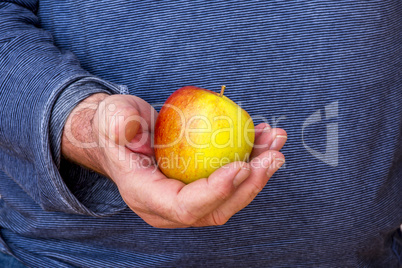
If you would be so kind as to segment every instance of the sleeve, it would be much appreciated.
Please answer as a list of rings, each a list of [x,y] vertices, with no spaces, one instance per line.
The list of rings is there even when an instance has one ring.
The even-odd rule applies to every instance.
[[[80,67],[78,60],[70,51],[61,50],[53,45],[52,35],[40,28],[38,19],[35,14],[38,3],[34,0],[20,0],[18,1],[0,1],[0,168],[17,182],[33,200],[45,210],[96,216],[106,216],[126,208],[114,183],[102,176],[61,159],[60,154],[60,142],[63,127],[69,113],[79,102],[94,93],[103,92],[111,94],[122,93],[126,90],[124,86],[120,86],[101,79],[89,73]]]

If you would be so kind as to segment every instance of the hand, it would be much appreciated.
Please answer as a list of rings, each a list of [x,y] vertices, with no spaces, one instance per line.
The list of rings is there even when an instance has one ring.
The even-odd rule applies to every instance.
[[[102,94],[97,94],[87,101],[97,104],[96,112],[92,109],[93,119],[85,135],[79,134],[85,127],[75,124],[79,128],[74,130],[74,123],[70,132],[72,136],[86,137],[87,143],[89,139],[97,144],[93,148],[77,149],[67,140],[67,135],[63,135],[63,152],[70,159],[95,170],[111,178],[116,184],[126,204],[145,221],[152,226],[162,228],[180,228],[192,226],[200,226],[221,225],[225,223],[236,213],[250,203],[266,184],[269,179],[280,167],[284,162],[284,157],[279,151],[286,141],[286,132],[281,129],[271,129],[267,123],[256,126],[256,134],[255,145],[249,163],[241,162],[231,163],[217,170],[208,178],[198,180],[187,185],[177,180],[167,178],[154,165],[154,155],[151,146],[151,138],[157,113],[148,103],[138,97],[126,95],[117,95],[109,96]],[[75,117],[81,117],[74,110],[69,117],[65,130],[69,128]],[[81,103],[75,110],[80,111]],[[89,119],[84,117],[84,121]]]

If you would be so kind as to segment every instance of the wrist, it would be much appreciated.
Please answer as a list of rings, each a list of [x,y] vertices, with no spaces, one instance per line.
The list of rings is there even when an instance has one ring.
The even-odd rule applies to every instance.
[[[82,166],[93,170],[103,175],[107,176],[108,173],[103,164],[105,162],[104,154],[99,145],[96,130],[93,126],[93,121],[100,103],[110,95],[103,93],[98,93],[90,96],[82,101],[73,109],[68,117],[63,130],[61,146],[61,150],[63,157]]]

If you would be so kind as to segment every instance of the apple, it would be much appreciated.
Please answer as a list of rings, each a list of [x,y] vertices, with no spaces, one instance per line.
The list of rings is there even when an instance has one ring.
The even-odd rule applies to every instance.
[[[207,177],[217,169],[226,164],[236,161],[247,161],[254,145],[254,124],[249,114],[233,101],[223,95],[226,86],[222,86],[220,93],[193,86],[185,86],[175,91],[165,102],[157,118],[155,128],[154,141],[155,157],[161,171],[168,177],[189,183],[198,179]]]

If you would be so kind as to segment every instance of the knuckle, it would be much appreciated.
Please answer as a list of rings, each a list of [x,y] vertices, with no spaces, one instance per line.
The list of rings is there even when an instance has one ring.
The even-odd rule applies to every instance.
[[[176,212],[176,216],[179,222],[182,224],[190,226],[194,225],[199,219],[194,215],[187,209],[182,207],[183,206],[179,206],[179,208]]]
[[[223,201],[228,199],[231,195],[233,190],[233,185],[228,183],[224,183],[226,184],[222,184],[213,186],[214,188],[215,195],[217,200]]]
[[[250,196],[253,198],[259,193],[263,190],[264,186],[264,185],[256,183],[253,183],[251,187]]]
[[[213,214],[212,212],[212,217],[213,225],[215,225],[220,226],[225,224],[230,218],[231,217],[226,217],[220,210],[216,210]]]
[[[188,214],[181,220],[182,225],[183,224],[186,225],[191,226],[195,225],[198,220],[199,219],[195,218],[192,216]]]
[[[231,190],[229,190],[225,188],[224,189],[222,188],[218,188],[220,189],[216,189],[216,195],[217,199],[223,201],[228,199],[231,195]]]

